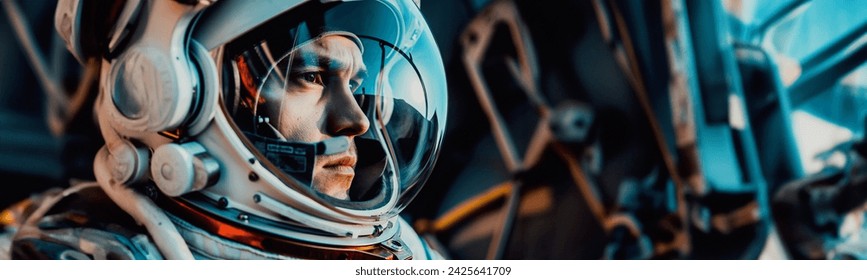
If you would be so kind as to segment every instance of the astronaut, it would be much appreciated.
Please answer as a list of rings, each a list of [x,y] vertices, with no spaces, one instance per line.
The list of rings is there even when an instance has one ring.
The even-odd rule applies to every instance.
[[[95,57],[102,59],[100,87],[94,111],[105,145],[94,157],[95,182],[86,182],[38,195],[3,212],[0,226],[6,226],[11,258],[90,259],[432,259],[442,258],[398,215],[421,189],[435,163],[444,134],[447,101],[444,69],[439,51],[416,3],[406,0],[334,1],[123,1],[107,5],[98,1],[61,0],[55,15],[55,25],[71,52],[81,61]],[[104,11],[111,26],[94,28],[86,18]]]

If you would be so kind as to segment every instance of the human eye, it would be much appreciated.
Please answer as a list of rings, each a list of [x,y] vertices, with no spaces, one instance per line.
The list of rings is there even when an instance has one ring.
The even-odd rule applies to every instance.
[[[299,81],[309,84],[313,84],[317,85],[324,86],[324,83],[323,76],[322,72],[316,71],[308,71],[310,72],[305,72],[298,74],[295,78]]]

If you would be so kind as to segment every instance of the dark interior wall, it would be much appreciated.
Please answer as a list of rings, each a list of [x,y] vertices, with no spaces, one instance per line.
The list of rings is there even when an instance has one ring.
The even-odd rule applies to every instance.
[[[65,170],[61,161],[61,139],[54,137],[49,131],[45,118],[44,95],[17,39],[5,9],[0,5],[0,60],[3,64],[0,68],[0,208],[20,199],[33,192],[59,185]],[[54,5],[53,1],[17,1],[34,32],[39,45],[44,49],[50,45],[53,38],[53,24],[45,19],[53,18]]]

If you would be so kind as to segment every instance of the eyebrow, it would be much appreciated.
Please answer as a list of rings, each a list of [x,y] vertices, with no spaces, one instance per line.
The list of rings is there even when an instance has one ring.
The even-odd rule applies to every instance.
[[[326,71],[334,73],[335,72],[339,72],[344,69],[349,69],[349,63],[345,61],[332,59],[331,57],[311,51],[303,51],[295,55],[290,65],[290,71],[296,67],[303,67],[312,66],[323,67]],[[363,79],[367,77],[368,73],[362,59],[361,67],[358,68],[352,78],[357,79]],[[315,64],[310,62],[315,61]]]

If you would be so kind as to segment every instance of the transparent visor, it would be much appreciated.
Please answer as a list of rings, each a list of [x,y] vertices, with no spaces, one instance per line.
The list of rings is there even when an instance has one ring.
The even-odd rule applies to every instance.
[[[272,20],[226,46],[224,56],[224,77],[230,77],[223,101],[228,113],[251,147],[268,167],[291,187],[327,205],[356,210],[383,210],[389,214],[397,214],[416,194],[432,169],[445,128],[446,98],[445,76],[440,55],[428,28],[417,8],[409,1],[365,1],[323,4],[312,0]]]

